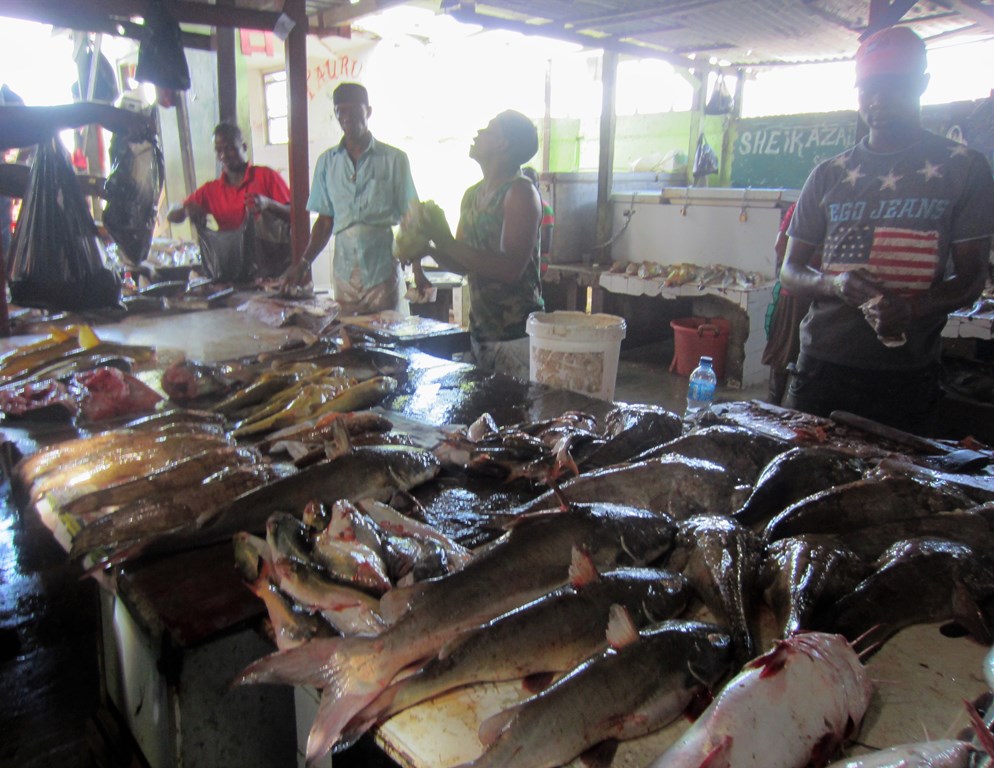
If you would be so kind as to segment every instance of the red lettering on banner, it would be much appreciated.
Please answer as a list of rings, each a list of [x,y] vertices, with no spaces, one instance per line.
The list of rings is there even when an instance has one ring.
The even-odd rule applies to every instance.
[[[307,87],[309,100],[314,100],[322,90],[336,85],[336,81],[347,79],[356,79],[362,71],[362,62],[343,55],[333,59],[329,58],[317,65],[308,69],[307,76]]]
[[[263,53],[269,56],[274,54],[273,36],[271,31],[240,29],[240,47],[243,55],[250,56],[256,53]]]

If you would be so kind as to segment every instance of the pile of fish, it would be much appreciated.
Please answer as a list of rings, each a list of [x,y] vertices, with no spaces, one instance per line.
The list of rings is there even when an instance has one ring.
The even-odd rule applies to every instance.
[[[341,498],[384,497],[414,487],[437,473],[439,462],[431,453],[401,445],[386,445],[392,424],[382,416],[362,410],[395,389],[397,380],[380,372],[403,373],[407,361],[386,351],[358,349],[339,351],[320,345],[304,354],[297,350],[271,356],[206,366],[182,362],[182,371],[204,374],[186,379],[207,404],[206,391],[212,391],[214,404],[208,410],[172,409],[101,430],[90,424],[92,434],[46,447],[19,462],[13,475],[22,500],[62,518],[72,538],[71,554],[95,568],[126,561],[147,553],[170,551],[224,541],[237,531],[263,532],[269,514],[281,503],[299,507],[314,499],[331,503]]]
[[[162,398],[131,373],[135,366],[154,362],[155,352],[153,348],[102,341],[88,326],[73,326],[65,330],[53,329],[49,336],[31,344],[22,346],[0,356],[0,411],[5,417],[68,421],[80,416],[84,423],[151,412]]]
[[[667,436],[661,443],[634,440],[616,455],[614,441],[626,429],[602,430],[586,415],[572,412],[550,422],[499,427],[488,417],[451,434],[440,450],[443,468],[477,471],[503,482],[544,479],[555,487],[527,504],[493,515],[507,533],[477,550],[463,568],[403,587],[391,584],[368,605],[376,620],[362,630],[292,644],[248,667],[238,681],[313,685],[323,693],[308,745],[309,760],[348,745],[369,728],[410,707],[462,686],[524,678],[535,695],[480,725],[481,757],[468,765],[558,766],[589,750],[646,734],[676,720],[698,695],[719,694],[709,710],[654,766],[801,766],[827,764],[857,728],[871,696],[870,686],[852,643],[866,656],[910,624],[955,621],[981,642],[991,643],[994,621],[994,485],[979,477],[906,472],[884,452],[853,452],[822,445],[802,445],[730,424],[702,425],[679,435],[679,420],[657,413],[633,420]],[[763,636],[763,611],[775,615],[776,637]],[[661,604],[639,591],[651,585]],[[597,454],[619,458],[600,467]],[[582,632],[573,622],[584,614]]]
[[[163,388],[177,408],[41,449],[16,464],[15,489],[24,501],[61,516],[72,538],[72,554],[93,567],[230,540],[240,574],[266,607],[278,650],[245,669],[237,682],[311,685],[321,689],[321,703],[307,744],[309,761],[347,745],[391,716],[454,690],[481,683],[523,680],[527,699],[481,723],[478,765],[558,766],[594,749],[603,763],[618,743],[660,729],[689,712],[705,712],[654,766],[750,765],[793,768],[830,762],[859,726],[872,693],[861,662],[906,625],[953,621],[982,643],[994,639],[994,488],[987,449],[973,445],[972,475],[940,471],[868,446],[859,451],[776,436],[731,423],[700,423],[688,428],[676,414],[647,406],[618,406],[601,423],[589,414],[569,412],[554,420],[500,426],[486,413],[465,429],[450,427],[434,451],[415,446],[382,414],[365,410],[392,392],[406,371],[406,359],[382,350],[315,345],[217,365],[182,361],[163,374]],[[419,518],[417,497],[435,482],[463,482],[469,473],[499,492],[513,482],[531,489],[526,502],[486,512],[488,542],[471,550],[439,532]],[[967,756],[976,747],[956,741],[951,751]]]
[[[757,272],[749,272],[726,265],[716,265],[704,266],[690,263],[664,264],[649,261],[637,262],[616,261],[611,265],[610,272],[659,281],[665,287],[678,287],[684,285],[696,285],[700,291],[708,288],[744,290],[768,282],[769,278]]]

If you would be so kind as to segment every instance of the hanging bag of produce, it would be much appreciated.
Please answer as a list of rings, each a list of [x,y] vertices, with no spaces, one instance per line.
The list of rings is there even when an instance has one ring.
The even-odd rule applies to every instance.
[[[114,133],[110,146],[111,172],[105,184],[106,207],[103,214],[103,224],[118,246],[120,253],[131,266],[137,266],[147,258],[155,228],[159,200],[163,186],[164,172],[164,159],[156,130],[150,127],[144,136],[127,136]]]
[[[253,217],[248,214],[240,227],[229,230],[214,230],[202,223],[196,226],[199,238],[202,266],[207,276],[216,282],[238,283],[253,280],[257,270],[256,247],[256,235]]]
[[[12,302],[18,305],[60,311],[65,310],[76,311],[118,306],[122,293],[118,274],[105,266],[106,256],[103,245],[65,148],[56,137],[39,145],[31,170],[27,192],[23,201],[11,247],[8,276]]]

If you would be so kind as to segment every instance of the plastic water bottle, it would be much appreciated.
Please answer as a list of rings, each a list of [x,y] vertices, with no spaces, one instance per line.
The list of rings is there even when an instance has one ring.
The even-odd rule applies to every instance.
[[[690,375],[687,399],[686,419],[691,420],[696,418],[710,407],[715,395],[717,378],[712,366],[712,358],[708,356],[701,356],[699,365]]]

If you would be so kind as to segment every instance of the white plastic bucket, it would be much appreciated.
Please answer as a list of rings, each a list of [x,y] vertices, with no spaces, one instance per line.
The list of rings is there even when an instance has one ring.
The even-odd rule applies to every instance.
[[[626,322],[622,317],[606,314],[589,314],[573,311],[557,311],[549,313],[532,313],[527,320],[526,329],[530,339],[530,379],[541,384],[591,395],[606,400],[613,400],[614,396],[621,342],[626,334]]]

